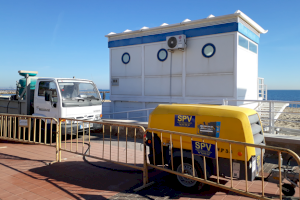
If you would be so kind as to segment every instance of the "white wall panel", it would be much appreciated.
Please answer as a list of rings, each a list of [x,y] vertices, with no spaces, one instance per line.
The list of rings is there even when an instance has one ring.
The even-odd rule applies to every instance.
[[[232,97],[233,95],[233,89],[234,91],[233,84],[234,80],[233,79],[233,75],[214,75],[212,76],[194,76],[186,77],[186,96],[191,97]]]
[[[169,75],[172,70],[172,74],[181,74],[182,72],[182,60],[183,52],[179,51],[175,51],[172,56],[172,69],[170,69],[171,52],[168,52],[168,58],[164,61],[163,62],[158,60],[157,55],[158,51],[163,48],[167,49],[166,43],[164,42],[162,43],[153,44],[149,45],[145,45],[145,76],[162,75]]]
[[[114,95],[141,95],[142,93],[142,89],[141,78],[125,78],[120,77],[119,80],[119,86],[111,86],[111,94]]]
[[[115,112],[119,112],[136,110],[143,109],[143,103],[139,102],[133,102],[119,101],[115,101],[114,104],[114,108]],[[127,116],[127,113],[123,113],[115,114],[115,119],[127,119],[128,116],[129,118],[130,119],[145,121],[145,119],[144,118],[140,118],[138,117],[145,116],[146,116],[146,112],[145,111],[141,111],[139,112],[130,112]]]
[[[145,80],[145,95],[148,96],[168,96],[170,95],[170,91],[172,91],[172,93],[171,94],[175,96],[181,96],[182,94],[182,84],[181,77],[172,77],[171,82],[171,88],[170,85],[170,77],[146,77]]]
[[[111,71],[111,75],[112,77],[117,76],[141,76],[142,72],[142,51],[141,46],[133,46],[135,47],[119,48],[115,48],[111,50],[112,57],[111,62],[112,67]],[[130,54],[130,61],[128,64],[124,64],[121,59],[122,55],[126,52]]]
[[[189,38],[187,39],[186,60],[186,74],[202,73],[229,72],[234,72],[234,33],[227,35],[218,35],[202,37]],[[215,54],[211,58],[207,58],[202,55],[202,50],[203,46],[208,43],[212,43],[215,46],[216,50]]]
[[[257,90],[258,68],[258,58],[257,54],[254,53],[244,48],[245,47],[238,46],[237,53],[238,54],[237,59],[237,97],[240,99],[248,99],[252,100],[257,99]]]

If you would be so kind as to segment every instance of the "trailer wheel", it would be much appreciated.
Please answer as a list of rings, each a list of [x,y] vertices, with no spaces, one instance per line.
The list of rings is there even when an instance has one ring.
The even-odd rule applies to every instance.
[[[182,186],[187,190],[191,191],[194,190],[201,190],[205,184],[194,180],[190,179],[177,175],[176,176],[177,184],[182,190]],[[184,174],[187,174],[193,176],[193,171],[192,160],[187,158],[186,157],[183,161],[184,169]],[[175,158],[174,161],[174,170],[175,170],[180,173],[182,173],[182,169],[181,160],[180,158]],[[195,160],[194,167],[195,165],[195,177],[199,177],[204,178],[203,172],[201,168]]]
[[[289,184],[286,184],[286,183],[282,185],[282,191],[285,196],[293,196],[295,194],[295,190],[293,186]]]

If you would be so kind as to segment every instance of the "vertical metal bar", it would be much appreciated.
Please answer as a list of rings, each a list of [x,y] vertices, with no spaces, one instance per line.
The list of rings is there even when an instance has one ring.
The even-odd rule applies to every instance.
[[[21,134],[21,127],[19,126],[19,122],[18,124],[18,140],[20,140]],[[19,117],[18,120],[19,121]]]
[[[53,124],[53,119],[50,119],[50,145],[52,145],[52,141],[53,142],[52,140],[53,134],[53,126],[52,128]]]
[[[171,157],[171,163],[172,171],[174,171],[173,157],[173,145],[172,138],[172,134],[170,134],[170,143]]]
[[[9,127],[9,116],[7,116],[6,125],[6,129],[7,133],[6,131],[6,137],[9,138],[9,130],[10,132]]]
[[[103,125],[103,145],[102,158],[104,158],[104,135],[105,129],[105,125]]]
[[[216,159],[216,164],[217,172],[216,170],[217,174],[217,182],[219,185],[219,165],[218,156],[218,152],[217,141],[215,141],[215,145]]]
[[[4,137],[7,137],[7,116],[5,116],[4,127]]]
[[[8,137],[8,116],[6,116],[5,119],[5,137]]]
[[[41,121],[42,121],[40,117],[39,119],[39,143],[41,143]]]
[[[118,147],[117,158],[118,156],[117,160],[119,163],[119,125],[118,128]]]
[[[153,154],[153,164],[156,165],[155,162],[155,154],[154,141],[154,134],[152,130],[152,148],[153,152],[152,150]]]
[[[262,195],[264,198],[264,176],[263,161],[263,150],[261,147],[261,159],[260,157],[261,163],[261,170],[262,176],[261,174],[262,178]]]
[[[47,140],[46,142],[47,136],[47,119],[45,119],[44,128],[44,142],[46,145]]]
[[[281,151],[278,151],[278,162],[279,176],[279,190],[280,200],[282,200],[282,176],[281,172],[282,174],[281,167]]]
[[[25,130],[26,130],[24,126],[23,128],[23,141],[25,141]]]
[[[135,129],[134,142],[134,165],[136,165],[136,127]]]
[[[84,152],[84,140],[85,134],[84,121],[83,123],[83,134],[82,147],[82,155]]]
[[[11,133],[12,131],[11,129],[12,125],[11,127],[12,123],[11,116],[9,118],[9,138],[11,138]]]
[[[59,147],[60,143],[60,139],[61,127],[61,119],[59,119],[59,130],[57,130],[57,125],[56,127],[56,131],[59,131],[59,134],[56,133],[56,161],[59,162],[60,162],[59,155],[60,149],[60,145]]]
[[[58,143],[57,141],[59,154],[58,157],[58,161],[61,162],[61,138],[62,140],[61,133],[61,121],[59,121],[59,128],[57,122],[56,124],[56,130],[59,130],[58,135],[56,132],[57,138],[57,139]]]
[[[65,137],[65,148],[66,150],[66,146],[67,134],[67,120],[65,118],[65,133],[64,131]],[[78,133],[78,130],[77,131]]]
[[[77,125],[76,138],[76,152],[78,152],[78,133],[79,129],[78,125],[78,121],[77,120]],[[66,135],[66,132],[65,133]]]
[[[180,134],[180,147],[181,159],[181,163],[182,173],[184,173],[184,168],[183,159],[183,155],[182,142],[182,137]]]
[[[9,127],[8,120],[8,116],[6,116],[6,123],[5,127],[6,125],[5,132],[6,130],[5,134],[5,138],[6,136],[8,139],[8,135],[9,129],[8,131]]]
[[[28,140],[30,143],[31,137],[31,122],[32,118],[29,119],[28,133]]]
[[[231,147],[231,143],[229,143],[229,147],[230,159],[230,169],[231,183],[231,188],[233,188],[233,182],[232,167],[232,156]]]
[[[17,121],[15,116],[14,119],[14,131],[13,136],[14,134],[13,138],[16,139],[16,123]]]
[[[271,130],[272,124],[272,119],[271,121],[272,116],[271,103],[270,101],[269,103],[269,133],[272,134]]]
[[[127,162],[127,141],[128,137],[127,139],[128,135],[128,127],[126,127],[126,164]]]
[[[165,164],[164,163],[164,157],[163,152],[164,154],[163,147],[163,142],[162,131],[161,134],[161,139],[160,137],[161,141],[161,147],[162,161],[162,162],[163,169]]]
[[[149,110],[147,110],[147,121],[149,121]]]
[[[299,189],[299,195],[298,198],[300,195],[300,187],[298,187]],[[300,180],[300,172],[299,175],[298,179],[299,178],[298,180]],[[299,163],[298,161],[297,163]],[[297,157],[297,159],[298,159],[298,158]],[[299,184],[299,183],[298,182],[298,184]]]
[[[34,118],[34,128],[33,126],[34,130],[33,129],[34,133],[33,136],[34,138],[33,140],[35,144],[36,142],[36,118]]]
[[[89,124],[89,156],[91,154],[91,150],[90,139],[90,122]]]
[[[143,137],[143,147],[144,145],[143,152],[144,161],[143,166],[143,185],[145,186],[148,182],[148,172],[147,157],[146,143],[146,139],[147,138]],[[146,134],[145,132],[144,134]]]
[[[71,135],[70,139],[71,141],[70,140],[71,147],[70,148],[72,152],[72,142],[73,128],[73,119],[71,122],[71,130],[70,135]]]
[[[2,128],[3,130],[2,124],[3,120],[3,116],[1,115],[0,128],[0,135],[2,138]]]
[[[112,126],[110,126],[110,161],[111,159],[111,136],[112,130]]]
[[[203,156],[204,172],[204,179],[207,180],[207,175],[206,162],[206,156]],[[203,144],[204,143],[204,139],[202,139]]]
[[[194,160],[193,147],[193,138],[191,138],[191,150],[192,164],[192,169],[193,177],[195,177],[195,171]]]
[[[246,187],[246,192],[248,192],[248,171],[247,173],[248,163],[247,165],[248,161],[247,148],[246,144],[245,146],[244,144],[245,154],[245,173]]]
[[[129,112],[127,112],[127,121],[129,118]]]

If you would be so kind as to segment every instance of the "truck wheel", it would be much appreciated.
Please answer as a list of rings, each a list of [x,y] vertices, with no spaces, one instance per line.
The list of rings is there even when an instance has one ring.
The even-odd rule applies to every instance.
[[[282,185],[282,191],[285,196],[293,196],[295,194],[295,190],[292,185],[288,184],[287,185],[286,183]]]
[[[176,179],[179,187],[180,185],[181,189],[183,187],[187,190],[191,191],[194,190],[201,190],[205,184],[194,180],[190,179],[178,175],[177,174]],[[193,171],[192,160],[187,158],[183,160],[184,169],[184,173],[189,175],[193,176]],[[194,167],[195,165],[195,177],[199,177],[204,178],[204,176],[201,168],[195,160]],[[178,171],[176,172],[182,173],[182,169],[181,160],[180,158],[178,159],[174,159],[174,170]]]

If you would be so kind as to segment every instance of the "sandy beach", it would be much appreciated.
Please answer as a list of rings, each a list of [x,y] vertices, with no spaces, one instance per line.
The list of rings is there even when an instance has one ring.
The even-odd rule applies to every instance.
[[[282,112],[295,112],[292,114],[288,114],[282,113],[278,119],[279,120],[288,120],[286,121],[276,121],[275,124],[276,127],[281,127],[285,128],[296,129],[300,130],[300,108],[292,108],[288,107]],[[289,121],[291,122],[288,122]]]
[[[0,94],[14,94],[17,92],[14,90],[0,90]]]

